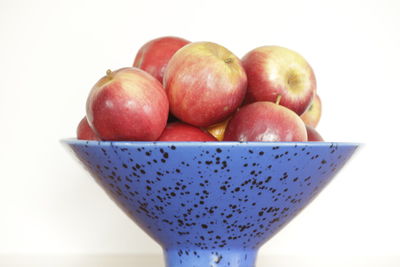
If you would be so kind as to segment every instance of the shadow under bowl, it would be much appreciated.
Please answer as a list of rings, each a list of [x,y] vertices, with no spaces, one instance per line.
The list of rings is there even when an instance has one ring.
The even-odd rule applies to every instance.
[[[169,142],[130,142],[82,141],[74,139],[68,139],[61,141],[69,146],[102,188],[127,214],[134,221],[164,249],[166,267],[202,267],[206,266],[233,267],[250,267],[254,266],[258,249],[307,205],[326,185],[343,166],[359,145],[354,143],[302,142]]]

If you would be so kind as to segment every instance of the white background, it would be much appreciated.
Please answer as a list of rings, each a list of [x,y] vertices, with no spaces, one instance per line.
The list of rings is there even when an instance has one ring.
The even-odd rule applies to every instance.
[[[389,259],[394,266],[400,265],[400,207],[400,148],[399,144],[400,104],[400,2],[395,0],[355,1],[179,1],[175,0],[163,1],[22,1],[0,0],[0,263],[3,255],[33,254],[161,253],[161,248],[149,238],[119,210],[58,141],[62,138],[74,136],[77,124],[84,115],[86,98],[91,87],[107,70],[131,65],[138,49],[148,40],[165,35],[175,35],[194,41],[212,41],[223,45],[240,57],[253,48],[263,45],[281,45],[295,50],[304,56],[314,68],[323,105],[323,114],[318,130],[327,141],[354,141],[366,144],[321,195],[300,215],[261,249],[260,255],[319,256],[324,255],[328,258],[376,256]]]

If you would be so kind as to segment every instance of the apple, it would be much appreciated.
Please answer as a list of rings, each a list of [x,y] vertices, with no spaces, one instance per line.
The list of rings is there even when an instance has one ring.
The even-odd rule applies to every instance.
[[[165,69],[170,59],[175,53],[178,50],[190,42],[184,39],[176,37],[172,37],[168,36],[155,39],[148,42],[141,47],[136,56],[134,61],[133,66],[144,70],[149,73],[157,79],[162,83]]]
[[[285,107],[272,102],[264,101],[259,101],[242,107],[234,114],[227,127],[225,132],[224,141],[261,141],[284,142],[296,141],[301,142],[307,141],[307,131],[304,123],[296,113]]]
[[[236,110],[242,102],[246,93],[247,81],[246,74],[239,59],[230,51],[221,45],[209,42],[197,42],[189,44],[178,50],[170,60],[164,75],[164,82],[170,105],[170,110],[178,119],[189,124],[200,127],[207,127],[223,120]]]
[[[300,116],[305,123],[305,124],[310,126],[314,128],[318,125],[321,115],[321,102],[320,97],[316,94],[314,97],[312,102],[308,109]]]
[[[121,69],[114,71],[107,71],[107,75],[101,78],[93,87],[88,97],[86,105],[86,113],[89,124],[96,134],[103,140],[149,141],[154,141],[158,139],[165,127],[167,122],[169,105],[167,96],[160,82],[148,73],[140,69],[130,67]]]
[[[313,70],[306,60],[299,54],[287,48],[276,46],[261,46],[249,52],[243,57],[242,62],[247,74],[248,80],[248,88],[245,103],[250,103],[258,101],[268,101],[275,102],[280,96],[280,105],[287,107],[300,115],[306,111],[310,104],[314,96],[316,89],[316,79]]]
[[[324,141],[321,135],[312,127],[308,125],[306,125],[306,128],[308,137],[308,141],[322,141],[322,142]]]
[[[213,136],[197,127],[192,126],[181,122],[174,122],[168,124],[159,138],[158,141],[218,141]]]
[[[83,117],[78,125],[77,130],[77,139],[82,140],[100,140],[94,132],[90,127],[87,121],[86,115],[85,117]]]
[[[212,125],[207,128],[207,131],[212,135],[219,141],[221,141],[223,140],[225,131],[231,117],[229,117],[223,121],[216,124]]]

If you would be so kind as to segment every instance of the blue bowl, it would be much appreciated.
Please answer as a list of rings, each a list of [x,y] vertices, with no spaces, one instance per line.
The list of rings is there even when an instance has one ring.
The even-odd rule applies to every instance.
[[[201,267],[210,266],[229,267],[253,267],[258,249],[304,208],[327,184],[343,166],[357,148],[359,144],[349,143],[305,142],[295,143],[289,142],[111,142],[83,141],[70,139],[62,141],[69,146],[102,188],[141,228],[163,247],[167,267]]]

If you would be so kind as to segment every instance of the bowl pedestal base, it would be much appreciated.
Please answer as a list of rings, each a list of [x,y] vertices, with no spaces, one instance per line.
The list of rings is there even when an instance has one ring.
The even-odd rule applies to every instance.
[[[229,248],[209,250],[195,250],[183,248],[164,249],[164,255],[166,267],[255,267],[255,263],[257,252],[257,250],[246,250],[237,248],[229,249]]]

